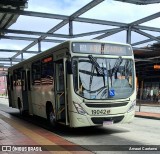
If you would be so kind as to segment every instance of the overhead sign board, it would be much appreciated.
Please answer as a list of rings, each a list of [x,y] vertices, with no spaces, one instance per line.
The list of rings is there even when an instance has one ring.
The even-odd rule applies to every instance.
[[[102,54],[111,55],[128,56],[132,56],[132,50],[130,46],[126,45],[115,44],[107,43],[101,43],[91,42],[93,43],[89,42],[75,42],[73,43],[72,44],[72,51],[76,53],[80,53],[95,54]]]

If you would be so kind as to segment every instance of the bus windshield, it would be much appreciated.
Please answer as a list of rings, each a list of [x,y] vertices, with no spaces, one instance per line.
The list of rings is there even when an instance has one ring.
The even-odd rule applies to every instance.
[[[133,79],[134,73],[133,60],[120,57],[118,58],[95,58],[94,56],[90,55],[87,57],[73,57],[72,60],[72,69],[73,75],[74,89],[77,94],[84,98],[89,99],[115,99],[126,98],[130,96],[133,92],[134,88],[134,83]]]

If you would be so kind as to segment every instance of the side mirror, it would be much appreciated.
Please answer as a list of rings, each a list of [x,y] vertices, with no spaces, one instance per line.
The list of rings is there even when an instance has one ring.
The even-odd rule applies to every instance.
[[[73,74],[72,69],[71,61],[67,60],[66,62],[67,74]]]

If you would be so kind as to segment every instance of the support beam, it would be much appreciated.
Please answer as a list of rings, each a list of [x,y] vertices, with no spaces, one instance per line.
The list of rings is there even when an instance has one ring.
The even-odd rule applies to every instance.
[[[74,38],[78,37],[82,37],[87,36],[99,34],[111,32],[117,30],[119,30],[119,28],[114,28],[110,29],[102,30],[90,32],[85,33],[77,34],[74,35]]]
[[[92,1],[77,11],[70,16],[69,19],[73,19],[72,20],[76,18],[84,13],[95,6],[104,1],[105,0],[94,0]],[[19,52],[10,58],[15,58],[20,54],[27,50],[33,46],[38,43],[38,40],[42,40],[46,38],[47,36],[45,35],[47,34],[43,35],[35,41],[30,44],[24,48],[21,52]],[[58,24],[47,32],[48,33],[53,33],[65,25],[69,22],[68,20],[64,20]]]
[[[38,40],[38,52],[41,52],[41,42],[42,41]]]
[[[69,17],[70,20],[73,20],[86,12],[97,5],[104,1],[105,0],[93,0],[86,5],[80,9],[78,10],[70,16]]]
[[[70,35],[60,34],[53,33],[55,34],[41,32],[29,31],[22,30],[6,29],[0,29],[0,32],[3,33],[8,33],[19,34],[34,35],[38,36],[45,35],[49,36],[50,37],[68,38],[72,38]],[[137,25],[139,26],[135,26],[132,28],[136,28],[138,29],[151,31],[160,32],[160,28],[153,27],[143,26]],[[106,25],[114,26],[127,27],[127,24],[124,24],[120,23],[114,24],[111,22],[104,21],[102,20],[105,24]],[[74,31],[73,30],[72,24],[73,24],[71,20],[70,23],[70,31]],[[100,24],[99,22],[95,22],[96,24]],[[87,23],[87,21],[90,22],[88,21],[93,19],[90,19],[86,21]],[[75,34],[74,37],[77,37]],[[97,19],[96,21],[98,21]],[[3,37],[2,35],[1,37]]]
[[[70,38],[70,36],[69,35],[59,34],[53,34],[49,32],[46,33],[42,32],[29,31],[21,30],[6,29],[0,29],[0,32],[3,33],[8,33],[19,34],[34,35],[40,36],[45,35],[47,37],[48,36],[49,37],[53,37],[66,38]]]
[[[3,68],[7,68],[7,69],[11,66],[3,66]],[[1,76],[3,76],[2,74]],[[1,68],[2,68],[2,67],[1,66]],[[6,75],[7,75],[7,74],[6,73]]]
[[[141,41],[130,44],[133,46],[136,46],[142,44],[147,43],[151,41],[153,41],[153,39],[148,39]],[[157,36],[159,37],[155,37],[158,39],[160,39],[160,36]]]
[[[131,44],[131,27],[129,26],[127,30],[126,42],[129,44]]]
[[[10,64],[12,67],[12,59],[10,57]]]
[[[160,0],[117,0],[115,1],[120,1],[134,4],[141,5],[145,5],[149,4],[160,3]]]
[[[69,36],[73,36],[73,21],[71,20],[69,20]]]
[[[18,52],[22,50],[16,50],[4,49],[0,49],[0,52]],[[38,54],[38,51],[26,51],[23,53],[27,53]]]
[[[21,53],[21,61],[23,61],[23,53]]]
[[[160,42],[160,38],[159,40],[158,38],[151,35],[145,32],[141,31],[137,29],[131,29],[134,31],[138,33],[151,39],[156,41]]]
[[[79,18],[74,19],[74,21],[88,23],[96,24],[105,25],[116,26],[120,27],[124,26],[128,26],[128,24],[119,22],[108,21],[104,20],[93,19],[87,18],[77,17]]]
[[[11,66],[11,64],[9,63],[1,63],[0,61],[0,67],[1,65],[6,66]]]
[[[15,62],[21,62],[21,58],[13,58],[15,59],[7,58],[0,58],[0,61],[12,62],[10,61]],[[25,59],[24,58],[24,60],[25,60]]]
[[[111,35],[115,34],[124,30],[126,29],[124,28],[116,28],[115,31],[112,31],[101,35],[94,38],[92,39],[99,39],[97,40],[102,39]]]
[[[54,14],[44,13],[36,12],[28,11],[24,11],[9,9],[0,9],[0,13],[7,13],[14,14],[23,15],[37,17],[46,18],[57,19],[64,20],[68,20],[69,22],[69,16]],[[118,26],[118,27],[121,26],[127,26],[127,24],[125,23],[118,22],[108,21],[95,19],[85,18],[79,17],[77,18],[72,18],[72,21],[82,22],[87,23],[98,24],[103,25]]]
[[[56,36],[63,38],[61,37],[70,38],[74,38],[86,36],[98,34],[105,33],[113,31],[117,30],[115,29],[117,28],[114,28],[110,29],[102,30],[90,32],[78,34],[73,35],[73,36],[58,34],[48,34],[40,32],[29,31],[13,30],[4,30],[0,29],[0,31],[3,31],[7,33],[21,34],[34,35],[38,35],[38,36],[43,34],[44,36],[44,34],[54,37],[58,37]],[[37,40],[37,38],[29,37],[13,36],[0,36],[0,38],[7,39],[23,40],[29,41],[33,41]],[[45,39],[40,41],[46,42],[50,42],[61,43],[65,41],[66,40],[61,40],[49,39]],[[117,29],[119,29],[118,27]]]
[[[5,39],[18,40],[32,41],[34,41],[38,38],[28,37],[14,36],[10,36],[6,35],[8,36],[0,36],[1,39]],[[40,41],[44,42],[48,42],[61,43],[67,40],[63,40],[51,39],[45,39]]]
[[[2,62],[0,61],[0,65],[9,65],[10,66],[10,61],[6,63],[5,62]],[[17,64],[17,63],[14,63],[14,64]],[[12,62],[13,63],[13,62]]]
[[[133,22],[128,25],[132,26],[137,25],[147,22],[156,18],[160,17],[160,12],[156,13],[152,15],[146,17]]]
[[[138,26],[133,26],[133,28],[141,29],[142,30],[152,31],[156,32],[160,32],[160,28],[152,27],[144,26],[136,25]]]
[[[24,11],[12,9],[7,9],[1,8],[0,11],[0,13],[5,13],[17,15],[22,15],[35,17],[46,18],[55,19],[64,20],[68,20],[69,19],[68,16],[55,14],[45,13],[36,12],[30,11]]]

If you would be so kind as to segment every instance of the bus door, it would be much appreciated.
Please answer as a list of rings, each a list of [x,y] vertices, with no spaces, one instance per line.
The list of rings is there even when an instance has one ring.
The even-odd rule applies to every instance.
[[[33,110],[31,102],[32,102],[31,95],[31,71],[29,70],[27,70],[26,74],[27,86],[26,84],[27,88],[27,94],[28,98],[27,96],[29,109],[29,114],[33,114]]]
[[[8,93],[9,103],[9,107],[14,107],[13,102],[14,98],[13,97],[13,76],[8,73],[7,80],[7,87]]]
[[[22,73],[21,81],[22,85],[21,83],[22,87],[22,98],[23,106],[23,110],[28,110],[29,109],[28,98],[28,93],[27,80],[27,75],[26,70],[23,70]]]
[[[56,98],[55,103],[56,101],[55,108],[56,118],[57,122],[61,122],[67,125],[68,125],[67,118],[67,107],[66,90],[66,72],[64,64],[65,64],[65,60],[63,59],[61,60],[59,60],[55,62],[55,77],[56,81],[55,84],[56,82],[55,89],[55,100]]]

